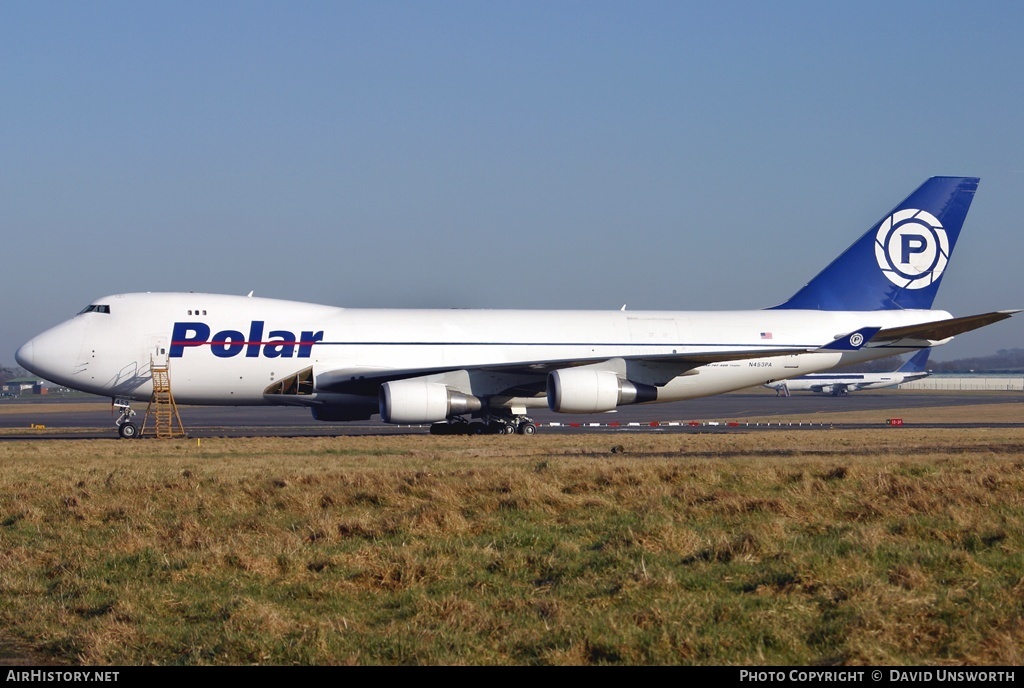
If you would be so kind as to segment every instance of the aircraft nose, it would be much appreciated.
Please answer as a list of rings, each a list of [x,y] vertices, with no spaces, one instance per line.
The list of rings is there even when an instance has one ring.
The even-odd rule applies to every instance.
[[[32,338],[18,349],[15,354],[15,359],[20,366],[40,377],[50,381],[66,384],[76,366],[85,333],[85,325],[74,318]]]
[[[19,366],[28,370],[32,370],[34,366],[34,340],[30,340],[17,349],[15,353],[15,359]]]

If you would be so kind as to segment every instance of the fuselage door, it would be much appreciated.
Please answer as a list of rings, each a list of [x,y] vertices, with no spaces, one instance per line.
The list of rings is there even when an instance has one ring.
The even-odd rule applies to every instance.
[[[146,358],[149,360],[143,361],[143,364],[151,362],[160,365],[166,365],[168,361],[168,338],[164,335],[159,335],[149,337],[149,343],[148,352]]]

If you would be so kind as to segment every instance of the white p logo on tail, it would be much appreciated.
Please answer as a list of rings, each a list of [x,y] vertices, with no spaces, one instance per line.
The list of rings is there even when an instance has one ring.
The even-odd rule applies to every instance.
[[[876,235],[875,250],[878,265],[889,280],[900,288],[919,289],[930,285],[941,276],[948,262],[949,246],[946,232],[937,218],[924,210],[906,209],[895,213],[882,222]]]

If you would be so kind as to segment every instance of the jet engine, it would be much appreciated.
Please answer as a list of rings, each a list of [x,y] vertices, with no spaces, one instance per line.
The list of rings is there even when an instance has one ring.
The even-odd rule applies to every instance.
[[[613,372],[609,371],[589,369],[562,369],[550,372],[547,379],[547,396],[549,408],[553,411],[563,413],[596,413],[614,410],[617,406],[655,400],[657,396],[656,387],[621,379]]]
[[[446,385],[421,379],[408,379],[388,382],[381,385],[379,396],[379,411],[383,421],[391,423],[428,423],[442,421],[449,417],[479,411],[483,404],[477,397],[450,390]]]

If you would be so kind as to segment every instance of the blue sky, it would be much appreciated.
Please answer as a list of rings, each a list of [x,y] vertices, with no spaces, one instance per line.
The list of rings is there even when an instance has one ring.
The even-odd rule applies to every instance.
[[[0,364],[11,365],[16,346],[103,295],[136,291],[204,291],[259,295],[347,306],[637,309],[723,309],[768,307],[786,299],[930,175],[980,175],[981,185],[935,305],[959,315],[1024,306],[1020,199],[1024,190],[1024,40],[1024,4],[1007,2],[409,2],[0,2],[0,221],[6,257],[0,292]],[[939,361],[1024,346],[1024,316],[959,338],[933,355]]]

